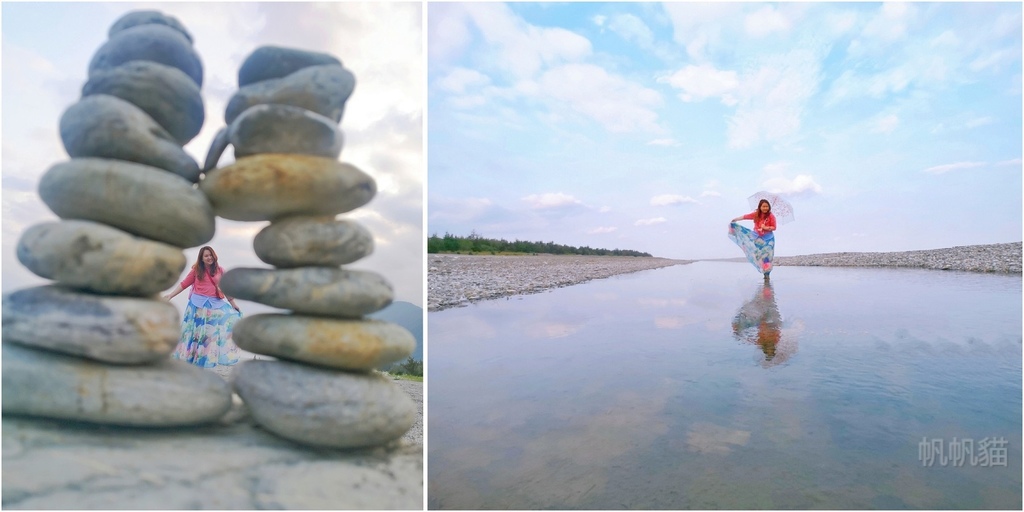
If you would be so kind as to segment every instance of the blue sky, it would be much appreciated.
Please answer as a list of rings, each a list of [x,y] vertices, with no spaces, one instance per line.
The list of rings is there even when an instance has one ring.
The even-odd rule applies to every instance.
[[[776,255],[848,251],[894,251],[1020,241],[1022,237],[1021,4],[963,3],[744,3],[740,4],[648,3],[438,3],[428,5],[428,234],[452,233],[639,250],[673,258],[710,258],[742,256],[725,236],[729,219],[751,211],[745,198],[759,190],[779,191],[793,202],[797,220],[778,229]]]
[[[60,140],[58,128],[61,113],[79,99],[91,56],[106,41],[108,28],[124,13],[138,9],[155,9],[178,18],[191,33],[205,72],[202,93],[207,117],[201,133],[184,148],[201,165],[214,134],[223,126],[224,106],[237,89],[237,72],[244,58],[261,45],[275,45],[307,49],[336,55],[358,80],[341,124],[346,143],[340,157],[376,178],[379,194],[365,207],[341,216],[361,223],[375,235],[375,253],[348,267],[377,271],[394,284],[396,299],[423,305],[423,205],[425,162],[423,156],[423,6],[420,2],[392,3],[6,3],[2,4],[2,240],[3,292],[48,282],[27,271],[17,260],[15,251],[20,234],[30,225],[58,219],[37,197],[38,178],[52,165],[68,159]],[[268,267],[253,254],[252,239],[267,222],[237,222],[217,218],[217,234],[211,243],[225,267]],[[242,311],[254,312],[269,308],[246,302]],[[195,261],[199,247],[184,250],[190,262]],[[219,165],[228,165],[233,158],[230,148]],[[174,300],[183,309],[186,295]]]

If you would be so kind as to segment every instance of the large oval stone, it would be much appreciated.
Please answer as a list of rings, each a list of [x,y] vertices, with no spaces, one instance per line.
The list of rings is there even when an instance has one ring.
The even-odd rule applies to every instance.
[[[25,415],[114,425],[152,427],[188,426],[212,422],[224,415],[231,408],[231,391],[229,385],[218,375],[183,362],[166,359],[147,365],[120,366],[101,363],[77,357],[23,347],[5,341],[3,345],[2,370],[2,407],[4,415]]]
[[[415,349],[416,341],[411,333],[399,325],[375,319],[341,320],[282,314],[258,314],[241,319],[234,325],[232,333],[233,339],[239,347],[251,352],[340,369],[356,371],[367,371],[409,357]]]
[[[233,387],[246,404],[254,420],[260,425],[278,436],[308,445],[347,448],[380,445],[399,438],[415,422],[416,406],[410,397],[389,379],[377,373],[347,373],[280,361],[245,361],[234,372]]]
[[[376,184],[372,178],[352,165],[327,158],[302,155],[274,154],[262,154],[239,159],[231,165],[211,171],[200,184],[200,189],[207,195],[217,215],[231,220],[248,221],[269,220],[290,215],[334,215],[352,210],[366,204],[376,194]]]
[[[152,10],[140,10],[127,13],[117,20],[111,27],[108,32],[108,37],[112,37],[116,34],[122,31],[139,25],[154,24],[167,26],[179,32],[191,43],[194,41],[191,35],[180,22],[177,18],[161,13],[163,12]]]
[[[177,30],[168,26],[150,23],[133,26],[119,31],[111,36],[95,53],[89,65],[89,75],[97,71],[115,68],[127,62],[137,60],[151,61],[177,68],[182,71],[201,87],[203,80],[203,70],[200,58],[193,48],[190,40]]]
[[[348,220],[337,220],[332,217],[312,217],[299,216],[278,219],[259,232],[254,238],[253,245],[256,255],[264,262],[279,268],[288,268],[304,266],[339,266],[354,262],[371,254],[374,247],[373,237],[369,231],[359,224]]]
[[[25,289],[5,295],[2,313],[2,340],[117,364],[134,364],[150,362],[165,358],[173,352],[179,339],[181,320],[178,310],[167,301],[90,294],[52,285]]]
[[[297,49],[272,46],[259,47],[249,55],[242,64],[238,73],[238,85],[242,87],[253,83],[271,79],[284,77],[305,68],[318,65],[342,65],[341,61],[329,54]]]
[[[110,159],[82,158],[56,164],[45,173],[39,182],[39,195],[51,210],[63,219],[89,220],[109,225],[133,234],[179,247],[192,247],[202,245],[214,238],[215,218],[212,207],[204,194],[195,188],[189,181],[158,169],[140,164]]]
[[[229,136],[230,143],[234,146],[234,153],[236,158],[266,153],[280,153],[303,154],[337,159],[343,147],[343,137],[337,123],[326,117],[306,109],[287,105],[257,105],[248,109],[238,116],[231,125]]]
[[[187,263],[180,249],[161,243],[137,238],[117,229],[89,221],[69,220],[39,224],[31,227],[22,234],[17,250],[18,260],[34,273],[44,278],[54,280],[72,287],[100,293],[140,296],[150,296],[173,286]]]
[[[264,104],[281,104],[299,107],[312,111],[338,122],[342,119],[345,104],[355,87],[355,76],[341,65],[321,65],[304,68],[285,77],[262,81],[241,87],[231,99],[226,109],[225,119],[227,124],[231,124],[241,113],[255,105]]]
[[[198,134],[204,122],[205,114],[200,90],[188,76],[176,68],[148,61],[132,61],[114,68],[94,71],[82,91],[82,97],[98,94],[104,94],[118,97],[140,108],[169,133],[179,145],[184,145]]]
[[[108,95],[92,95],[84,98],[66,110],[60,120],[61,137],[68,154],[73,158],[92,157],[122,160],[144,164],[169,171],[193,182],[198,181],[200,171],[197,164],[167,132],[141,109],[122,99]]]
[[[325,267],[304,267],[291,269],[234,268],[223,275],[220,285],[226,295],[300,313],[345,318],[357,318],[384,308],[393,301],[393,290],[389,282],[374,272]]]

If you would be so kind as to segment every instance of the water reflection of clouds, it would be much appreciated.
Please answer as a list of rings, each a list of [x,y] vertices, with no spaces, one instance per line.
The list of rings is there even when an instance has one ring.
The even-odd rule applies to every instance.
[[[574,324],[554,322],[544,322],[546,323],[532,324],[526,327],[526,333],[530,338],[539,339],[551,339],[564,338],[574,334],[582,328],[582,324]]]

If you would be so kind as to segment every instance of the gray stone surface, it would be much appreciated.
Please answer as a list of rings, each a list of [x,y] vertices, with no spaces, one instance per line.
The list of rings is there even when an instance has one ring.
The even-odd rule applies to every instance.
[[[201,87],[203,80],[203,70],[201,60],[193,48],[190,40],[180,31],[165,25],[148,23],[130,27],[117,31],[94,54],[88,68],[90,76],[95,72],[117,67],[127,62],[137,60],[151,61],[177,68],[182,71]]]
[[[281,104],[299,107],[312,111],[338,122],[342,119],[345,103],[354,89],[355,79],[352,73],[340,65],[322,65],[304,68],[285,77],[267,80],[241,87],[228,103],[225,116],[226,123],[231,124],[241,113],[255,105],[264,104]]]
[[[264,428],[284,438],[308,445],[342,448],[366,447],[384,444],[399,438],[411,427],[416,417],[416,407],[408,395],[389,379],[377,373],[349,373],[282,361],[244,361],[231,378],[234,389],[245,402],[254,421]]]
[[[23,232],[17,248],[17,255],[20,262],[32,272],[44,278],[54,280],[72,287],[100,293],[140,296],[150,296],[173,286],[187,263],[180,249],[161,243],[142,239],[108,226],[88,221],[68,220],[38,224]]]
[[[194,41],[191,35],[180,22],[177,18],[162,13],[154,10],[139,10],[137,11],[132,11],[124,15],[115,22],[108,31],[108,37],[112,37],[116,34],[126,29],[141,25],[152,24],[163,25],[174,29],[180,32],[190,43]]]
[[[516,295],[537,293],[550,289],[578,284],[594,279],[606,278],[615,275],[690,263],[689,261],[659,258],[616,256],[539,255],[525,256],[479,256],[430,254],[428,258],[428,311],[437,311],[449,308],[466,306],[474,302]]]
[[[266,220],[295,215],[334,215],[352,210],[366,204],[376,194],[376,184],[370,176],[351,165],[327,158],[302,155],[264,154],[238,159],[234,164],[211,171],[200,184],[200,188],[211,201],[216,215],[232,220],[247,221]]]
[[[300,313],[336,317],[355,318],[381,310],[392,302],[394,293],[391,285],[385,278],[374,272],[325,267],[304,267],[292,269],[235,268],[225,273],[220,284],[223,291],[230,296]]]
[[[88,294],[57,286],[44,286],[20,290],[3,296],[2,333],[4,342],[11,342],[117,364],[133,364],[153,362],[167,357],[173,352],[180,336],[181,316],[173,305],[166,301]]]
[[[238,85],[242,87],[255,82],[284,77],[307,67],[319,65],[342,64],[337,58],[328,54],[298,49],[273,46],[263,46],[253,51],[242,64],[238,73]]]
[[[303,266],[339,266],[354,262],[372,254],[374,246],[372,234],[364,227],[355,222],[347,220],[338,220],[331,216],[319,217],[298,216],[278,219],[260,231],[254,238],[253,245],[257,257],[264,262],[279,268],[289,268]]]
[[[2,407],[4,416],[17,415],[53,418],[104,424],[154,427],[195,425],[212,422],[224,415],[231,408],[231,390],[219,376],[183,362],[166,359],[147,365],[116,366],[46,351],[32,349],[5,342],[3,346],[2,369]]]
[[[110,159],[80,158],[56,164],[45,173],[39,182],[39,195],[49,208],[63,219],[89,220],[109,225],[133,234],[179,247],[200,246],[211,240],[215,231],[215,216],[206,196],[185,179],[150,166]]]
[[[337,123],[319,114],[302,108],[285,105],[256,105],[246,110],[233,121],[228,138],[234,149],[235,158],[239,158],[263,153],[283,153],[304,154],[337,159],[343,147],[343,135]]]
[[[66,110],[60,119],[60,134],[66,150],[72,158],[88,157],[107,158],[135,162],[167,170],[192,182],[198,181],[199,171],[198,165],[167,132],[141,109],[122,99],[107,95],[92,95],[84,98]]]
[[[206,172],[215,169],[222,155],[230,144],[229,137],[229,130],[227,126],[219,130],[215,135],[207,152],[202,171]]]
[[[416,346],[416,340],[409,331],[399,325],[378,320],[341,320],[278,314],[259,314],[241,319],[233,328],[233,339],[240,348],[249,352],[347,370],[366,371],[405,359],[411,355]]]
[[[2,423],[4,476],[2,492],[4,509],[178,510],[183,509],[240,510],[277,509],[423,510],[423,467],[422,444],[399,442],[381,448],[354,450],[311,449],[280,438],[254,425],[244,405],[236,398],[235,409],[213,425],[190,429],[150,429],[94,425],[54,420],[4,417]]]
[[[93,72],[82,90],[82,96],[104,94],[118,97],[135,105],[145,112],[172,136],[178,145],[184,145],[198,134],[204,122],[205,112],[199,88],[186,74],[176,68],[149,61],[131,61],[116,67]]]

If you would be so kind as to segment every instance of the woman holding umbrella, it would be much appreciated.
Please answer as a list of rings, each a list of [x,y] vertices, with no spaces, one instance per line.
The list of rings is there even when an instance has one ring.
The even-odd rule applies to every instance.
[[[757,206],[755,211],[731,220],[728,236],[741,248],[749,261],[768,279],[773,266],[774,250],[775,241],[774,232],[777,228],[778,222],[773,212],[773,203],[784,205],[787,217],[792,220],[792,208],[783,200],[776,195],[761,192],[748,199],[757,201]],[[753,231],[736,223],[741,220],[753,220],[754,224]]]

